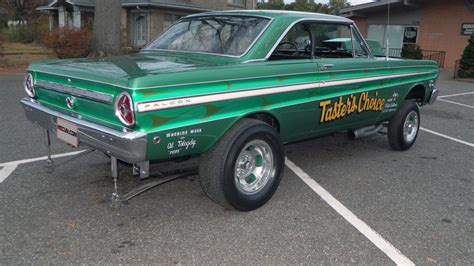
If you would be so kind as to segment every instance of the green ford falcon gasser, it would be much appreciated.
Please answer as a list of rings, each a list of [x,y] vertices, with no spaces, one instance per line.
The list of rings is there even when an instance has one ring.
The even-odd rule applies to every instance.
[[[28,118],[72,146],[88,146],[106,153],[112,158],[112,175],[116,178],[117,159],[133,165],[134,172],[144,178],[149,176],[149,163],[199,157],[199,179],[204,192],[217,203],[244,211],[256,209],[269,200],[277,188],[282,177],[285,158],[283,144],[345,131],[356,138],[376,133],[386,128],[390,146],[395,150],[407,150],[415,143],[420,125],[419,107],[435,101],[437,96],[435,85],[439,70],[435,62],[429,61],[401,60],[374,57],[353,21],[341,17],[312,13],[272,11],[228,11],[197,14],[183,18],[134,55],[96,59],[53,60],[34,63],[29,66],[24,86],[29,97],[20,100]],[[335,39],[350,41],[351,45],[333,45]]]

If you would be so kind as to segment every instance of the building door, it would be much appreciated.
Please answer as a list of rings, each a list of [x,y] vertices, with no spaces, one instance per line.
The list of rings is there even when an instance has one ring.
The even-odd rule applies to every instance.
[[[147,17],[148,19],[147,13],[132,13],[132,45],[135,47],[142,47],[147,43],[148,37],[148,30]]]

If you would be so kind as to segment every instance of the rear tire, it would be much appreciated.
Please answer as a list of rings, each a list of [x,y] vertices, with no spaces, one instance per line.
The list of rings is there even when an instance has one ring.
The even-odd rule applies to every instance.
[[[199,176],[201,187],[207,196],[220,205],[237,209],[241,211],[250,211],[259,208],[269,200],[277,189],[283,174],[284,164],[284,151],[282,143],[278,134],[274,128],[267,124],[257,120],[245,118],[240,121],[227,132],[225,136],[209,151],[202,155],[200,159]]]
[[[401,151],[408,150],[415,142],[418,135],[420,124],[420,117],[419,108],[415,101],[416,100],[406,100],[402,105],[393,118],[389,121],[388,130],[388,137],[389,143],[392,149],[397,151]]]

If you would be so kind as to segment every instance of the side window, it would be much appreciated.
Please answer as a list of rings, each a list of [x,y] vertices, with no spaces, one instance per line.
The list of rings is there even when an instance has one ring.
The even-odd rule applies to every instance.
[[[315,58],[353,58],[352,39],[352,34],[351,29],[349,25],[342,24],[320,23],[315,23],[310,26],[311,30],[314,40],[314,54]]]
[[[353,34],[354,52],[354,56],[357,58],[365,58],[369,57],[368,50],[367,50],[365,45],[359,34],[357,33],[356,29],[353,28]]]
[[[277,46],[274,51],[269,60],[302,59],[311,59],[311,37],[310,30],[307,24],[297,24],[292,28]]]

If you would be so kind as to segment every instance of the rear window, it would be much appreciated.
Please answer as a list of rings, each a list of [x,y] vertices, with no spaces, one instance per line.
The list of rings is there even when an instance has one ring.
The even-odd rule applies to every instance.
[[[144,50],[165,50],[209,53],[236,56],[243,55],[250,47],[268,24],[270,20],[266,18],[258,17],[228,16],[205,16],[203,17],[196,17],[186,18],[174,25],[168,30],[148,45]]]

